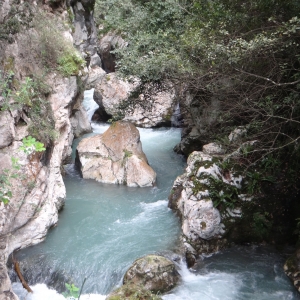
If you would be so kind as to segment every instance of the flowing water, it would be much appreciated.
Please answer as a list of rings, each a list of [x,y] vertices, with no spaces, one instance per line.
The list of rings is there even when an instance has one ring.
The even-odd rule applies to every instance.
[[[67,197],[64,209],[60,214],[58,226],[52,229],[43,243],[21,251],[17,255],[18,259],[26,265],[26,276],[33,285],[34,294],[28,296],[19,283],[14,283],[13,288],[21,299],[34,300],[61,300],[66,298],[54,290],[47,288],[46,283],[61,292],[65,281],[80,286],[83,280],[87,278],[84,288],[84,294],[80,299],[103,299],[115,287],[121,285],[124,273],[134,260],[146,254],[155,253],[163,254],[172,259],[180,257],[176,253],[180,230],[179,221],[172,211],[167,208],[167,198],[176,176],[183,173],[185,164],[183,159],[171,150],[180,139],[180,129],[170,128],[162,129],[140,129],[142,145],[150,164],[157,173],[157,186],[150,188],[130,188],[125,186],[110,185],[82,179],[70,164],[66,169],[67,175],[64,179],[67,191]],[[189,271],[179,258],[178,269],[182,276],[182,283],[169,294],[164,296],[164,300],[260,299],[300,299],[282,270],[283,258],[272,249],[263,247],[238,247],[200,260],[196,269]],[[108,126],[92,124],[95,133],[102,133]]]

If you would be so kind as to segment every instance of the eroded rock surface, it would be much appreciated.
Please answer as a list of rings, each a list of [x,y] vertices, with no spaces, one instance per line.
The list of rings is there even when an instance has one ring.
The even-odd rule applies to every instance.
[[[181,219],[183,235],[183,243],[186,253],[187,260],[189,267],[193,265],[198,254],[215,252],[226,245],[227,241],[225,237],[228,228],[224,225],[224,220],[228,223],[234,224],[235,220],[241,218],[241,213],[240,202],[236,199],[238,192],[241,188],[242,180],[242,176],[235,176],[230,172],[223,172],[216,159],[209,155],[202,152],[195,151],[188,157],[186,172],[175,180],[169,199],[169,207],[175,210],[179,215]]]
[[[112,32],[109,32],[109,33],[102,37],[99,42],[99,50],[103,65],[104,70],[109,73],[115,71],[115,55],[110,52],[114,50],[117,48],[121,48],[127,46],[127,44],[123,39],[122,37]]]
[[[104,70],[98,67],[96,67],[90,70],[87,82],[87,89],[95,88],[94,95],[94,100],[105,113],[115,119],[121,119],[131,122],[137,126],[142,127],[153,127],[171,125],[171,119],[177,103],[175,90],[172,85],[166,85],[163,90],[156,89],[150,87],[145,90],[144,94],[138,92],[140,82],[135,79],[128,81],[118,78],[115,72],[106,74]]]
[[[100,182],[118,184],[126,184],[129,186],[140,186],[138,187],[153,186],[156,179],[156,174],[152,168],[148,164],[147,159],[142,149],[139,132],[134,125],[128,122],[118,121],[110,126],[108,130],[101,135],[97,135],[83,139],[79,144],[77,148],[77,162],[80,166],[83,178],[90,179],[94,179]]]
[[[163,293],[167,292],[176,286],[180,278],[179,274],[176,270],[174,263],[168,259],[164,257],[156,255],[148,255],[136,260],[126,273],[123,280],[124,284],[129,283],[142,286],[146,289],[155,293]]]

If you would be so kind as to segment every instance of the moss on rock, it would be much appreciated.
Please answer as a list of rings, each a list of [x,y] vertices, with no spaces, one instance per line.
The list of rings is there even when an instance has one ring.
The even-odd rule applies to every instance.
[[[162,300],[162,298],[152,293],[148,290],[144,288],[141,286],[129,283],[122,286],[116,290],[111,293],[106,299],[107,300],[127,300],[125,299],[132,300]]]

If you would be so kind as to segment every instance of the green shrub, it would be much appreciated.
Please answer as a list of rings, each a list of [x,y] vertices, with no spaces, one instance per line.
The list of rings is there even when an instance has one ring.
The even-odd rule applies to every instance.
[[[84,59],[80,56],[81,55],[74,50],[72,51],[63,53],[62,56],[58,57],[57,61],[59,66],[58,65],[58,70],[65,76],[78,75],[78,73],[81,68],[84,64],[85,63]]]

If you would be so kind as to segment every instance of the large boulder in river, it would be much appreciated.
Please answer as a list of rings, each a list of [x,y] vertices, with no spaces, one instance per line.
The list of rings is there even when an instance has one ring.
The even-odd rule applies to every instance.
[[[149,165],[146,157],[142,149],[139,132],[135,126],[129,122],[119,121],[110,126],[108,130],[101,135],[97,135],[83,139],[79,144],[77,148],[77,163],[80,167],[83,178],[90,179],[94,179],[100,182],[118,184],[126,184],[133,187],[138,186],[140,187],[151,186],[155,183],[156,177],[156,173]]]
[[[176,211],[180,217],[182,225],[182,239],[185,251],[187,262],[189,267],[195,263],[196,259],[199,254],[215,252],[226,246],[227,242],[228,233],[235,225],[242,216],[242,206],[244,202],[248,202],[247,197],[242,195],[242,176],[236,173],[232,170],[222,170],[220,161],[217,158],[202,152],[194,151],[188,158],[186,171],[175,180],[169,199],[169,207]]]
[[[167,292],[176,286],[179,280],[179,274],[176,269],[174,263],[168,259],[164,257],[156,255],[148,255],[136,260],[126,273],[123,280],[124,284],[129,283],[142,286],[146,289],[154,293],[163,293]]]
[[[106,74],[104,70],[99,67],[91,68],[87,82],[87,89],[94,88],[94,99],[98,104],[100,109],[115,119],[121,119],[132,122],[135,126],[150,128],[148,127],[170,126],[177,104],[177,99],[174,86],[169,83],[164,83],[161,87],[157,87],[154,85],[149,85],[142,90],[138,79],[125,80],[118,77],[114,72]]]

